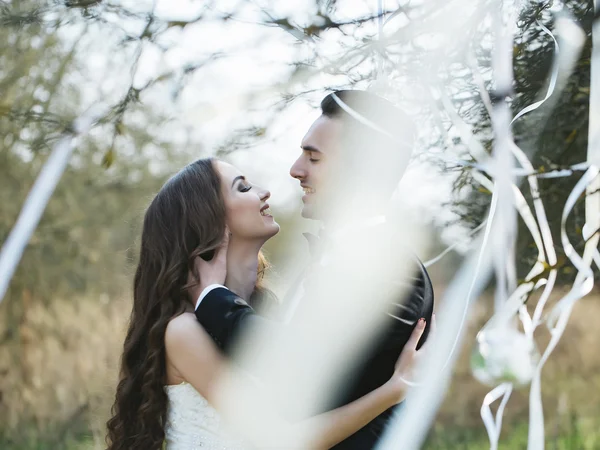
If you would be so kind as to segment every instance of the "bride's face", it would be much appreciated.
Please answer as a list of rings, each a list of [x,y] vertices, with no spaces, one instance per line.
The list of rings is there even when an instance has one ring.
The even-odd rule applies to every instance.
[[[226,209],[226,221],[232,236],[244,239],[269,239],[279,231],[279,226],[271,215],[267,201],[270,196],[269,191],[249,182],[238,169],[231,165],[222,161],[216,161],[215,166],[221,180],[221,187]]]

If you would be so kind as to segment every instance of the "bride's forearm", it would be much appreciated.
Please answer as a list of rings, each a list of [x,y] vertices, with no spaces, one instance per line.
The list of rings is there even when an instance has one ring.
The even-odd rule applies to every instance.
[[[353,402],[328,412],[310,418],[290,426],[285,432],[285,442],[306,442],[307,436],[311,436],[306,448],[315,449],[329,449],[358,431],[382,413],[399,402],[403,396],[403,391],[398,385],[390,380],[382,386]]]

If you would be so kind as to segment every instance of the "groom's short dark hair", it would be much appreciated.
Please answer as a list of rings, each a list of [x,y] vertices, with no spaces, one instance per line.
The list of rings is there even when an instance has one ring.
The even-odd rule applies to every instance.
[[[379,135],[384,134],[389,135],[390,139],[399,141],[412,150],[415,137],[415,127],[411,118],[404,112],[389,101],[375,94],[360,90],[340,90],[328,94],[321,102],[322,115],[333,118],[342,118],[348,120],[348,123],[360,124],[363,132],[367,134]],[[359,115],[378,128],[372,127],[359,120],[355,114]]]
[[[354,152],[349,152],[355,159],[354,168],[354,175],[366,179],[376,179],[381,188],[391,194],[402,177],[408,165],[413,148],[416,135],[414,122],[407,114],[390,102],[372,93],[359,90],[341,90],[329,94],[321,102],[322,115],[331,118],[342,120],[343,124],[341,139],[343,148],[354,149]],[[360,159],[367,155],[377,164],[368,170],[365,166],[360,164]]]

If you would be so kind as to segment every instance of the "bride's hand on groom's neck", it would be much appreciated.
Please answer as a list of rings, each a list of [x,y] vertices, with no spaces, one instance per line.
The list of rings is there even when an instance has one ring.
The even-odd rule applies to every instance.
[[[188,275],[188,285],[192,285],[187,289],[191,300],[195,303],[198,298],[206,287],[216,284],[224,285],[227,274],[227,252],[229,244],[230,233],[228,227],[226,227],[222,243],[215,251],[213,257],[207,261],[200,256],[195,258],[193,267]]]

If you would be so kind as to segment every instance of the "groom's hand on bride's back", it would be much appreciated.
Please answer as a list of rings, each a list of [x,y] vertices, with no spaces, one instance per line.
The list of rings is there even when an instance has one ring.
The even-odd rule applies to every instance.
[[[190,269],[188,276],[188,288],[187,290],[191,300],[195,302],[206,288],[212,285],[224,285],[226,277],[227,252],[230,234],[229,229],[226,227],[223,239],[221,244],[214,252],[211,258],[204,254],[197,256],[194,260],[194,265]]]

